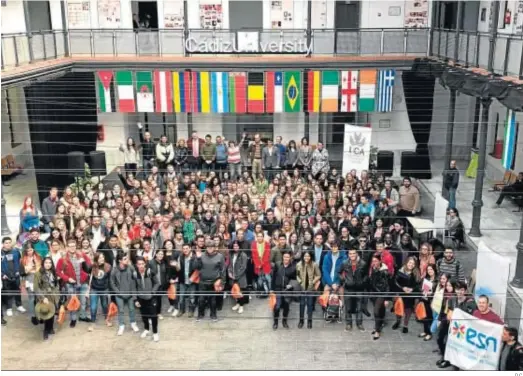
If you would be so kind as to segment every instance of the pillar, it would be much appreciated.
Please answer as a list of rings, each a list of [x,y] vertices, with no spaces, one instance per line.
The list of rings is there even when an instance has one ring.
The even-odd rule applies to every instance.
[[[444,159],[445,163],[442,172],[444,177],[445,170],[449,169],[450,162],[452,158],[452,150],[454,127],[455,110],[456,102],[456,89],[450,89],[450,99],[449,108],[448,121],[446,135],[446,142],[445,155]],[[442,191],[444,191],[445,180],[443,178],[442,185]]]

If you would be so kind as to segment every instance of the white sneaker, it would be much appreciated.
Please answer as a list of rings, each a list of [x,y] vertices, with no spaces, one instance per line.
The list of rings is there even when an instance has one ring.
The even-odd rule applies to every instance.
[[[123,325],[119,326],[119,328],[117,334],[119,336],[123,335],[124,329],[125,331],[125,327],[126,326]]]
[[[232,307],[232,309],[233,311],[237,311],[240,307],[239,303],[238,305],[237,303],[236,305]]]
[[[243,313],[243,306],[240,306],[238,310],[238,313],[241,314]]]
[[[146,338],[149,333],[149,332],[148,330],[144,330],[140,336],[140,338]]]
[[[26,311],[26,309],[22,306],[18,306],[17,308],[17,312],[18,311],[22,313],[25,313]]]
[[[173,306],[169,306],[168,310],[167,311],[168,313],[172,313],[174,309],[174,307]]]
[[[172,317],[177,317],[179,313],[179,310],[178,309],[174,309],[172,315]]]
[[[94,330],[94,325],[91,324],[88,328],[89,333],[90,332],[93,332]]]
[[[158,318],[159,320],[163,320],[165,318],[160,314],[159,313]]]
[[[159,340],[159,335],[157,334],[153,334],[153,340],[154,342],[158,342]]]
[[[7,309],[6,314],[6,315],[10,317],[11,316],[13,316],[13,310],[11,309]]]
[[[139,329],[136,323],[137,322],[132,322],[131,325],[132,330],[136,333],[139,332]]]

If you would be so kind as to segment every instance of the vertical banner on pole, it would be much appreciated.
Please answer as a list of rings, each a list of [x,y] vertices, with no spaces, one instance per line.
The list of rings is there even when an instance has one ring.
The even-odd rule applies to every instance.
[[[369,164],[371,144],[372,128],[353,125],[345,124],[344,137],[343,159],[342,172],[343,176],[350,172],[351,169],[356,169],[359,176],[362,170],[368,170]]]

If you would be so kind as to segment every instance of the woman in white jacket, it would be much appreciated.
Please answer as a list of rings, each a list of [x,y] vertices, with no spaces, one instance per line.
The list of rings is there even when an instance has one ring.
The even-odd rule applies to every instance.
[[[162,135],[160,139],[160,143],[156,144],[156,156],[158,164],[158,167],[161,173],[165,172],[168,164],[171,164],[174,158],[174,149],[171,143],[168,142],[167,136]]]
[[[139,154],[138,149],[134,140],[131,136],[127,140],[127,145],[125,146],[121,144],[119,149],[124,155],[124,165],[126,173],[133,173],[133,175],[137,175],[136,174],[139,158]]]

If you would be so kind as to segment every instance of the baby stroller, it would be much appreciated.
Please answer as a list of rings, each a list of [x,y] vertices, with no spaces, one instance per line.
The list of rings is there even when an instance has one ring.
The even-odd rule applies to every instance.
[[[327,299],[326,305],[324,308],[324,319],[328,322],[332,323],[336,322],[341,323],[342,321],[342,300],[340,296],[335,292],[331,292]]]

